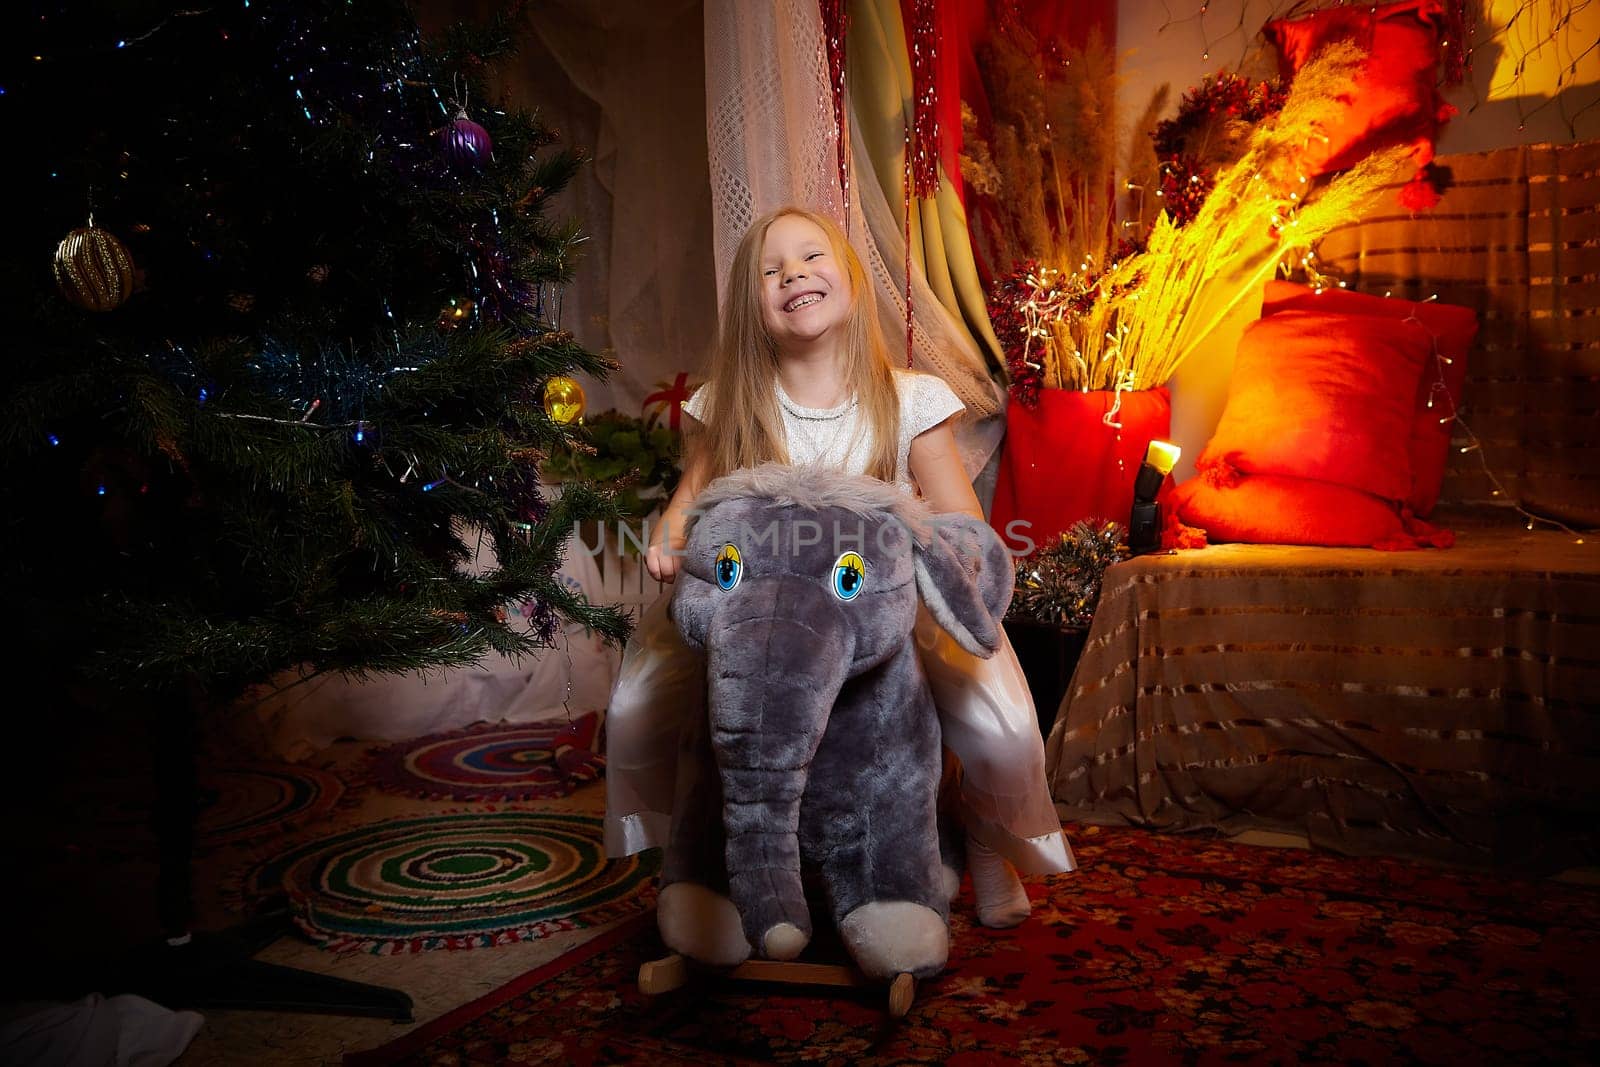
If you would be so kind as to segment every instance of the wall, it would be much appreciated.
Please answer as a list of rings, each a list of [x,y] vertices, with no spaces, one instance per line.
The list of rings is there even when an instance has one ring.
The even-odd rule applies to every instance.
[[[1474,152],[1517,145],[1600,138],[1600,49],[1581,54],[1600,37],[1600,7],[1566,0],[1477,0],[1473,13],[1473,69],[1470,83],[1444,93],[1462,112],[1444,128],[1438,147],[1440,153]],[[1276,54],[1259,40],[1260,26],[1294,6],[1289,0],[1123,0],[1119,5],[1117,34],[1124,78],[1118,103],[1126,129],[1162,82],[1171,85],[1173,110],[1181,93],[1218,69],[1236,69],[1259,77],[1276,74]],[[1242,330],[1259,312],[1259,301],[1246,300],[1183,365],[1173,380],[1173,439],[1185,449],[1177,476],[1186,477],[1214,427],[1225,400],[1234,347]]]

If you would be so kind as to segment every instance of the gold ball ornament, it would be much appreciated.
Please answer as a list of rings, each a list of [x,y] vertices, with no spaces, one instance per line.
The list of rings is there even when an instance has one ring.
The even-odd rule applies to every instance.
[[[71,231],[58,245],[53,260],[54,277],[61,294],[70,302],[86,310],[101,312],[113,310],[125,302],[132,290],[133,268],[131,257],[120,241],[107,231],[94,227],[91,216],[88,226]]]
[[[586,398],[580,383],[568,377],[555,377],[548,381],[544,390],[543,407],[553,421],[563,424],[581,424],[586,406]]]

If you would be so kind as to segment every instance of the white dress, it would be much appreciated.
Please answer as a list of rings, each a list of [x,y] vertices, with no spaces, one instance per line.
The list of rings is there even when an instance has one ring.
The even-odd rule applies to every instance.
[[[946,746],[961,760],[961,816],[969,834],[1004,856],[1022,873],[1045,874],[1074,870],[1077,865],[1062,831],[1045,781],[1043,745],[1033,704],[1021,667],[1002,629],[1002,647],[988,660],[967,653],[920,608],[914,635],[931,686]],[[605,837],[608,856],[619,857],[667,843],[676,777],[679,728],[686,715],[703,713],[704,665],[702,655],[685,645],[667,614],[670,589],[648,608],[626,647],[605,723],[607,795]],[[832,409],[807,408],[793,402],[778,384],[777,391],[792,463],[820,463],[853,474],[866,473],[869,435],[864,431],[855,399]],[[912,439],[965,409],[941,378],[896,369],[901,412],[895,484],[915,494],[908,459]],[[684,410],[699,420],[705,403],[703,389],[684,403]]]

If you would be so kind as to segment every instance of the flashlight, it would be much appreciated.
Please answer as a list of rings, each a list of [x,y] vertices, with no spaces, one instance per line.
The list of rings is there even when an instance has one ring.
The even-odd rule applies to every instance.
[[[1139,469],[1134,483],[1133,502],[1128,529],[1128,548],[1130,555],[1140,555],[1155,551],[1159,547],[1161,522],[1157,497],[1164,481],[1181,455],[1181,448],[1166,441],[1152,440],[1148,447],[1145,459]]]

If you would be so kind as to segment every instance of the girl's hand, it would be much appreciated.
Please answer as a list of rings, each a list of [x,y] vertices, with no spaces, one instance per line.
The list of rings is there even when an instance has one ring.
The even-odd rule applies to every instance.
[[[680,564],[680,557],[672,553],[661,543],[651,543],[646,552],[646,567],[651,576],[659,582],[674,583]]]
[[[687,542],[686,529],[689,509],[693,500],[707,482],[707,459],[697,443],[698,435],[694,434],[686,440],[687,456],[684,473],[660,521],[656,526],[645,554],[645,564],[650,575],[658,582],[673,583],[681,567],[681,555]]]

